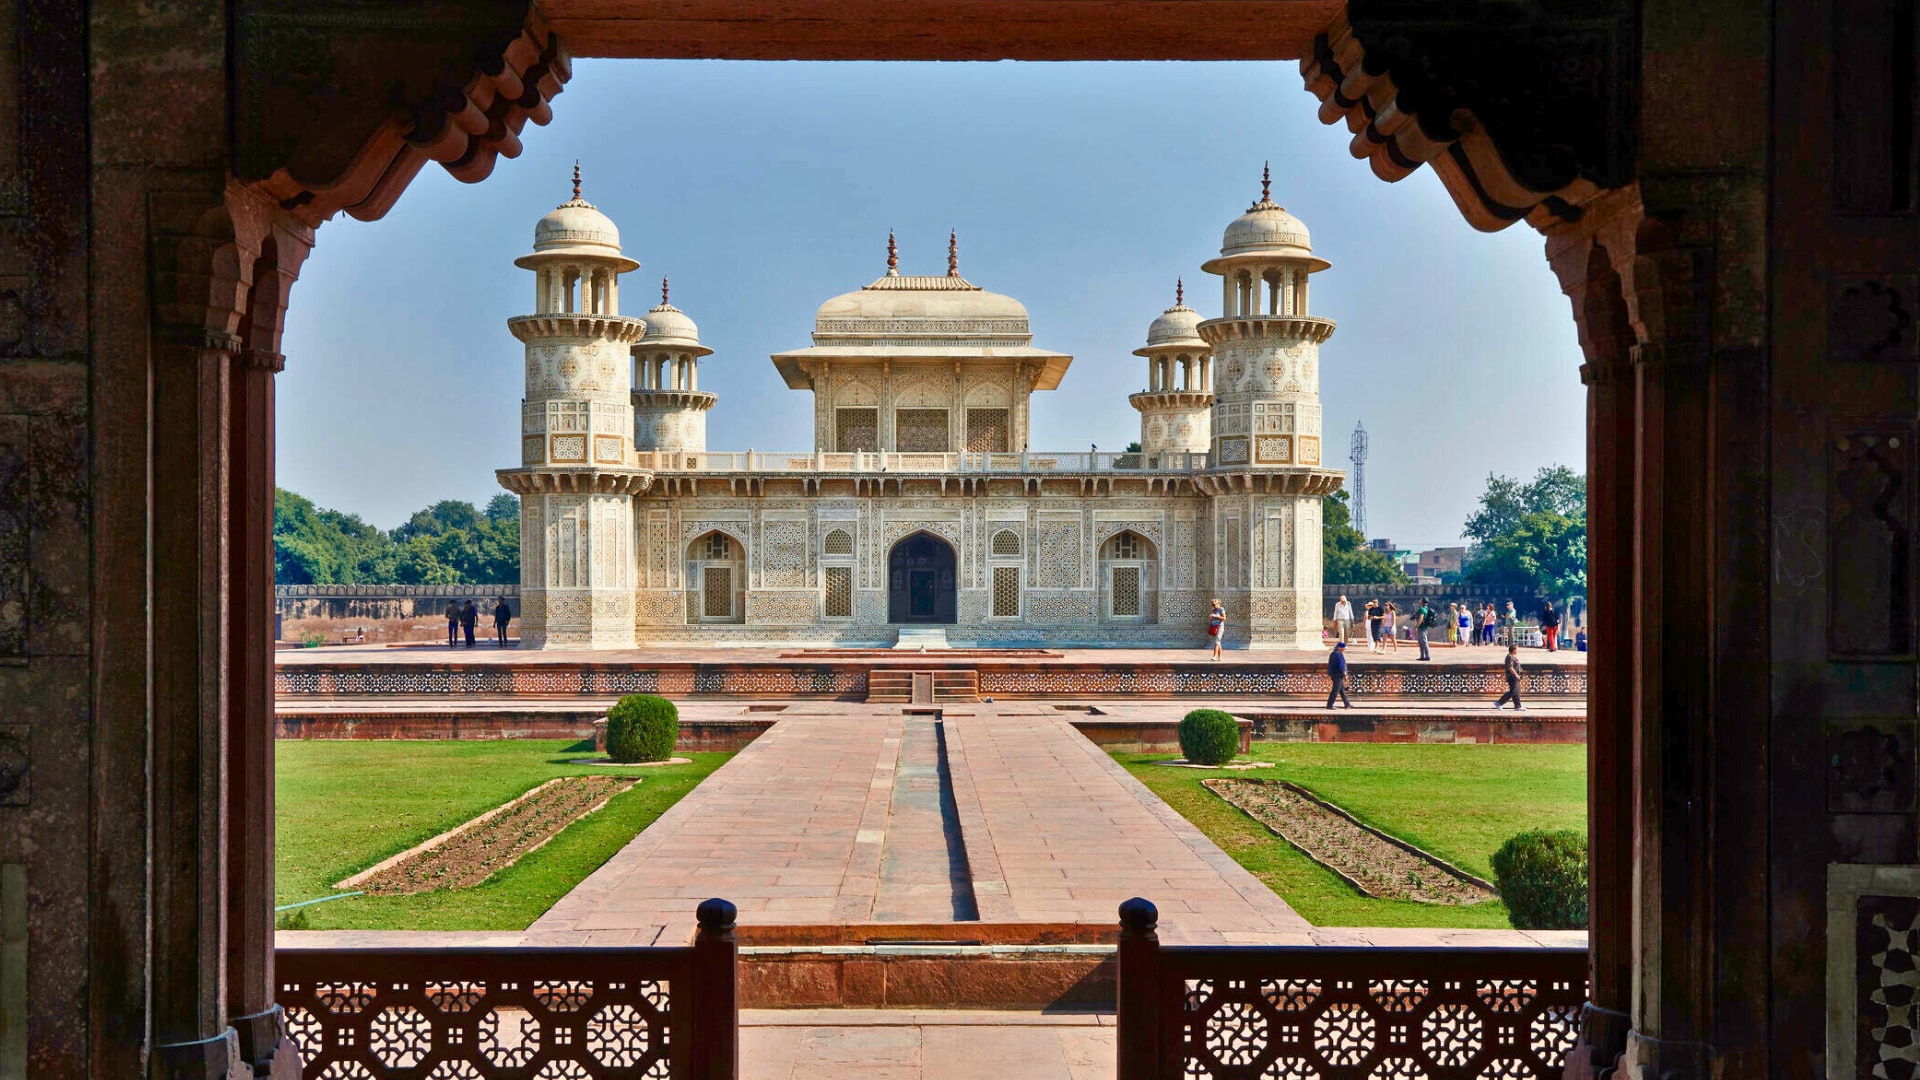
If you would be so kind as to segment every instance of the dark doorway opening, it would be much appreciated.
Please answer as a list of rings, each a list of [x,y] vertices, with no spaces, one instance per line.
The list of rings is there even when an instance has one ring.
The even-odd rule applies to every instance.
[[[921,532],[907,537],[894,546],[889,557],[889,621],[893,623],[956,623],[956,553],[951,545],[929,533]]]

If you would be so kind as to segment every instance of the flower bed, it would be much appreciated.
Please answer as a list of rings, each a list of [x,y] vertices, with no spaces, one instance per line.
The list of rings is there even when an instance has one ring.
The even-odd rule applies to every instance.
[[[1364,826],[1349,815],[1288,782],[1247,779],[1207,779],[1203,785],[1336,874],[1364,896],[1453,905],[1475,904],[1498,898],[1490,885],[1415,847]]]

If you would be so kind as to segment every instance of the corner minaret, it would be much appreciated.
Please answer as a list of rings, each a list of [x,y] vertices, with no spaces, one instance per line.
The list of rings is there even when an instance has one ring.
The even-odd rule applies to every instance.
[[[1213,370],[1209,473],[1220,477],[1214,507],[1219,591],[1226,597],[1245,600],[1244,643],[1250,647],[1318,648],[1321,635],[1321,499],[1339,487],[1343,474],[1322,468],[1321,411],[1318,395],[1318,348],[1334,331],[1333,321],[1309,315],[1308,276],[1331,265],[1312,253],[1307,227],[1270,198],[1270,173],[1263,172],[1261,198],[1226,228],[1219,256],[1203,264],[1203,270],[1223,277],[1223,315],[1198,323],[1197,332],[1213,349]]]
[[[1141,413],[1141,444],[1148,468],[1159,468],[1165,454],[1207,454],[1209,447],[1211,393],[1210,346],[1196,331],[1202,315],[1184,304],[1183,282],[1176,282],[1176,303],[1150,324],[1145,347],[1134,350],[1134,355],[1148,359],[1147,390],[1130,395],[1129,403]]]
[[[497,471],[500,484],[521,497],[522,637],[523,647],[630,648],[634,641],[632,496],[648,488],[652,474],[635,466],[629,350],[646,328],[641,319],[618,315],[619,275],[640,265],[621,253],[617,227],[582,197],[577,162],[572,197],[536,223],[533,251],[514,262],[536,274],[535,314],[508,319],[508,328],[525,346],[521,468]]]
[[[701,345],[695,321],[670,303],[669,282],[664,277],[661,284],[661,303],[647,312],[645,334],[632,348],[635,376],[631,398],[634,411],[634,445],[638,451],[655,451],[665,454],[700,453],[705,451],[705,416],[716,400],[716,395],[698,389],[698,362],[713,351]]]

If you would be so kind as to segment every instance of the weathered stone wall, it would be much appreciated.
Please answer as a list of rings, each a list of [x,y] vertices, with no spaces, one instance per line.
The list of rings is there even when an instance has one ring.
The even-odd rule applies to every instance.
[[[386,620],[443,615],[447,602],[472,600],[483,608],[483,622],[491,625],[491,604],[496,597],[505,597],[516,617],[520,614],[519,585],[275,585],[275,610],[288,620],[312,618]]]

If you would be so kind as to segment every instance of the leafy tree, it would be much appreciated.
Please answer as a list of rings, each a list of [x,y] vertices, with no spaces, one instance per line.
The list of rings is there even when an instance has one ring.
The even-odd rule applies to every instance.
[[[428,508],[417,512],[405,523],[393,530],[393,536],[396,541],[404,542],[421,535],[436,536],[452,530],[473,531],[483,518],[471,503],[455,500],[443,500]]]
[[[1586,593],[1586,519],[1584,513],[1574,517],[1548,512],[1525,514],[1509,531],[1478,547],[1466,575],[1470,581],[1490,583],[1527,582],[1543,595],[1557,599]]]
[[[1126,453],[1135,454],[1143,452],[1143,447],[1140,442],[1135,441],[1128,444],[1125,451]]]
[[[1524,582],[1548,597],[1561,598],[1586,593],[1586,516],[1585,477],[1563,466],[1542,468],[1530,483],[1491,474],[1479,510],[1469,517],[1462,531],[1472,541],[1465,576],[1469,581],[1489,583]]]
[[[1475,545],[1485,544],[1512,531],[1525,516],[1535,513],[1556,513],[1570,518],[1576,516],[1584,518],[1586,507],[1585,477],[1564,466],[1541,468],[1532,481],[1524,483],[1514,478],[1490,474],[1486,493],[1481,498],[1481,508],[1467,518],[1462,534]]]
[[[496,524],[513,524],[517,529],[520,507],[518,497],[508,492],[502,492],[493,496],[486,507],[484,513],[487,520]]]
[[[1409,579],[1388,553],[1367,549],[1363,535],[1352,527],[1348,493],[1342,490],[1323,497],[1323,582],[1327,584],[1400,584]]]
[[[355,516],[321,508],[294,492],[276,491],[275,518],[276,576],[280,582],[292,584],[492,584],[513,582],[519,579],[519,510],[517,498],[504,492],[490,501],[484,513],[465,501],[444,500],[415,514],[391,533],[383,532]]]

